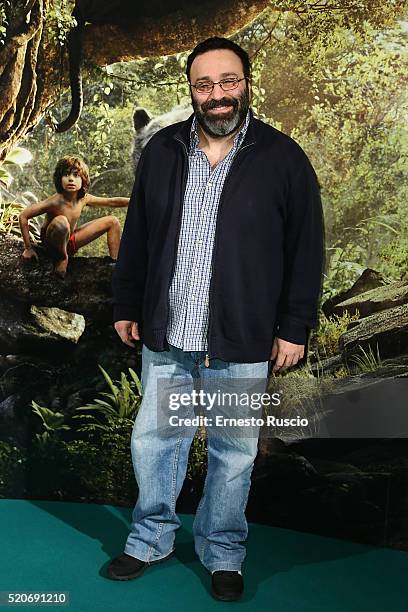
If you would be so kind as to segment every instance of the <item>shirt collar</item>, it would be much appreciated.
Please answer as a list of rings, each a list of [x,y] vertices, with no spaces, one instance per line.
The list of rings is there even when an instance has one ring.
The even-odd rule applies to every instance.
[[[190,132],[190,149],[189,151],[190,155],[196,153],[198,149],[198,141],[199,143],[197,128],[197,123],[195,115],[193,119]],[[248,109],[244,123],[240,131],[235,135],[233,143],[233,149],[237,150],[244,138],[247,130],[250,118],[250,112]]]

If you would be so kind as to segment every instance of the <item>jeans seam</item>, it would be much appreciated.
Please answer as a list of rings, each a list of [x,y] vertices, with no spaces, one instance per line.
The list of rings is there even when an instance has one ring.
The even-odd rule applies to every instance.
[[[204,485],[201,499],[198,507],[196,513],[201,509],[202,505],[204,505],[205,498],[205,494],[207,489],[209,478],[208,470],[210,461],[208,453],[207,474]],[[201,547],[201,556],[203,563],[204,561],[204,557],[205,551],[209,544],[209,542],[205,536],[203,538],[203,543]]]
[[[177,473],[179,460],[180,448],[182,441],[182,435],[177,441],[175,451],[173,464],[171,492],[171,507],[173,512],[175,512],[176,500]]]
[[[204,543],[201,550],[201,555],[203,564],[205,565],[205,554],[206,550],[208,547],[210,543],[205,537],[204,539]]]
[[[152,550],[154,550],[155,546],[159,540],[164,524],[164,522],[160,522],[158,527],[155,540],[153,544],[149,547],[147,554],[148,559],[146,560],[150,561],[150,555]]]
[[[172,474],[171,495],[171,508],[173,512],[175,512],[176,498],[175,492],[176,490],[177,477],[177,473],[179,453],[180,446],[182,441],[182,437],[180,437],[176,444],[174,457]],[[149,547],[147,555],[149,561],[151,552],[155,547],[160,538],[163,528],[165,522],[161,522],[158,527],[156,537],[154,543]]]

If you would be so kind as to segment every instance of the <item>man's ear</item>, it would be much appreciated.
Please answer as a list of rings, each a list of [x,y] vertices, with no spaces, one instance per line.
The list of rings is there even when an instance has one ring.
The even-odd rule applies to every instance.
[[[249,98],[249,102],[251,106],[252,100],[252,88],[250,78],[248,78],[246,82],[247,83]]]

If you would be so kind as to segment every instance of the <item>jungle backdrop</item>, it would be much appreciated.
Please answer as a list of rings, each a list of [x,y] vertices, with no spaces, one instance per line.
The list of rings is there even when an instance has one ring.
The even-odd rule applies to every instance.
[[[380,379],[398,384],[408,376],[408,222],[406,202],[406,134],[407,94],[405,80],[407,20],[403,1],[297,1],[249,2],[246,17],[233,17],[235,2],[193,14],[180,6],[170,15],[158,43],[157,32],[144,32],[137,45],[126,32],[119,46],[113,31],[90,25],[84,36],[83,80],[84,106],[78,122],[67,132],[56,133],[53,126],[68,115],[71,107],[66,40],[75,23],[71,15],[74,2],[55,0],[51,2],[0,2],[1,129],[0,296],[2,307],[0,339],[0,496],[59,499],[133,506],[137,492],[130,456],[130,432],[140,404],[140,344],[135,352],[122,345],[110,324],[109,281],[111,272],[105,235],[82,249],[72,263],[72,280],[63,288],[57,283],[43,253],[37,268],[22,263],[18,215],[22,208],[55,192],[52,177],[56,161],[65,154],[79,154],[91,168],[91,194],[109,196],[129,196],[133,185],[135,149],[140,152],[157,120],[167,122],[188,110],[190,96],[184,70],[188,53],[200,39],[210,35],[228,35],[247,50],[252,60],[252,107],[257,117],[294,138],[309,156],[320,182],[325,222],[325,263],[318,326],[312,333],[306,362],[286,373],[272,375],[289,400],[284,411],[305,410],[325,394],[358,389]],[[322,439],[300,432],[298,438],[262,440],[248,506],[250,520],[406,548],[408,540],[408,450],[403,431],[399,439],[357,437]],[[28,105],[20,99],[28,64],[14,62],[25,40],[12,26],[18,11],[27,17],[40,5],[43,9],[38,22],[38,70],[29,74],[42,95],[30,108],[25,125],[15,118],[20,104],[22,117]],[[193,511],[201,494],[206,468],[205,432],[198,431],[191,450],[188,476],[178,503],[181,510]],[[111,213],[111,209],[85,209],[80,223]],[[92,292],[97,317],[83,304]],[[30,225],[34,243],[38,237],[38,219]],[[123,225],[126,209],[114,210]],[[203,26],[199,33],[190,25],[196,20]],[[136,121],[145,108],[143,125]],[[184,37],[179,31],[181,22],[187,29]]]

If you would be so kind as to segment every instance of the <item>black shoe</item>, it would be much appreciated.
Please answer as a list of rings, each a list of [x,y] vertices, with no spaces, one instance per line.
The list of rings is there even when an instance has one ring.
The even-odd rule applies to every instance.
[[[171,551],[166,557],[157,560],[146,562],[131,556],[126,553],[122,553],[119,557],[115,558],[109,565],[107,571],[109,578],[116,580],[130,580],[139,577],[144,572],[147,567],[164,561],[171,557],[174,551]]]
[[[224,601],[237,601],[241,596],[244,589],[244,584],[242,575],[237,572],[239,571],[231,571],[222,570],[216,571],[212,574],[212,594],[216,599]]]

